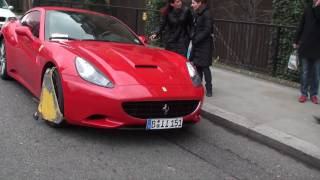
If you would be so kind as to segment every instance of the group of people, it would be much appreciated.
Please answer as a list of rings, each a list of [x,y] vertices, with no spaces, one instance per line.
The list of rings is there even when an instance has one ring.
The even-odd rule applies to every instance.
[[[196,68],[201,78],[205,78],[206,96],[211,97],[212,95],[212,78],[210,68],[212,61],[212,55],[214,47],[213,40],[213,20],[208,7],[206,0],[192,0],[191,9],[183,5],[182,0],[168,0],[167,6],[161,10],[162,16],[159,28],[157,32],[150,36],[150,39],[155,39],[161,35],[164,30],[165,34],[164,37],[165,45],[165,49],[171,51],[175,52],[189,58],[189,59]],[[297,31],[293,46],[298,52],[302,66],[301,81],[301,95],[299,98],[299,102],[303,103],[309,99],[315,104],[319,104],[318,97],[320,74],[320,0],[313,0],[313,4],[305,9],[303,17]],[[190,56],[188,56],[188,49],[190,43],[192,46]]]
[[[313,104],[318,104],[318,97],[320,74],[320,0],[313,0],[313,4],[307,7],[304,12],[303,16],[297,31],[296,37],[294,41],[293,47],[298,50],[298,54],[302,65],[301,80],[301,95],[299,98],[299,102],[304,103],[310,98]]]
[[[193,64],[196,68],[201,78],[205,77],[206,96],[211,98],[212,94],[212,78],[210,68],[212,64],[212,55],[214,46],[213,43],[213,20],[208,7],[206,0],[192,0],[191,9],[183,5],[182,0],[168,0],[167,6],[161,10],[162,16],[159,29],[156,33],[150,36],[150,39],[155,39],[161,35],[164,30],[165,34],[163,38],[164,38],[165,44],[165,49],[171,51],[175,52],[183,56],[187,57],[190,43],[192,48],[190,54],[189,59]]]

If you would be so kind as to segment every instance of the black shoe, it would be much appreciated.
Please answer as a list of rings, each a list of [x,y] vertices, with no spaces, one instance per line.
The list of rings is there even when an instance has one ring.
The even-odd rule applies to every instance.
[[[212,97],[212,92],[207,92],[206,95],[208,97]]]

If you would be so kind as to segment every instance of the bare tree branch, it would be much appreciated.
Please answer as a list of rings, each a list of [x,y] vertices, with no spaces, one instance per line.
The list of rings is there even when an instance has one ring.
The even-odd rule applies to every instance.
[[[233,5],[235,5],[239,7],[243,12],[244,10],[244,16],[242,16],[246,18],[246,20],[253,20],[255,21],[260,17],[259,12],[259,7],[263,0],[232,0]]]

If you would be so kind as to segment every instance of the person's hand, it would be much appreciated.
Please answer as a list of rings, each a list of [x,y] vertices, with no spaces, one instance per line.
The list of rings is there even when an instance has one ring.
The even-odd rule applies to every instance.
[[[149,39],[154,40],[155,40],[157,36],[155,35],[157,34],[152,34],[149,38]]]
[[[320,6],[320,0],[317,0],[315,4],[315,6]]]
[[[299,45],[295,43],[294,42],[293,47],[294,49],[298,49],[299,47]]]

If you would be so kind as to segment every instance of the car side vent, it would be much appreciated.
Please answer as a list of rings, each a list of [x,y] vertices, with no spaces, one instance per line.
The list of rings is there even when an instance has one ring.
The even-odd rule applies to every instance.
[[[155,69],[158,67],[155,65],[135,65],[135,68],[146,68],[149,69],[147,68],[151,69]]]

